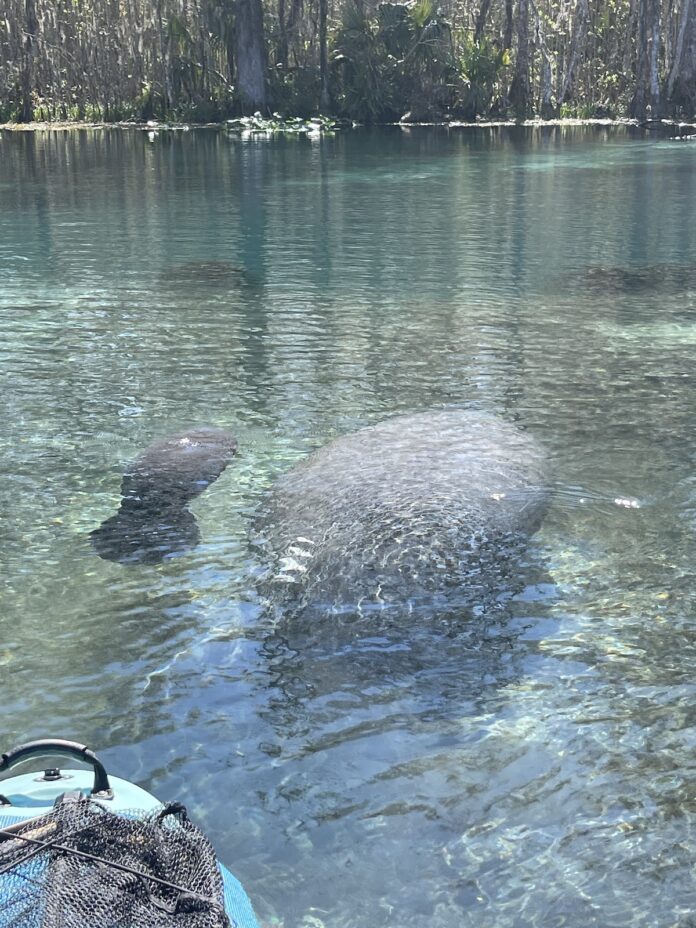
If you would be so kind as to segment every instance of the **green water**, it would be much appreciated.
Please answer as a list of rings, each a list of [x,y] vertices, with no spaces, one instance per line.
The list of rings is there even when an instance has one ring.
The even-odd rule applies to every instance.
[[[117,773],[189,806],[250,893],[263,924],[288,928],[523,928],[693,925],[696,907],[696,430],[696,147],[622,132],[549,130],[454,131],[393,129],[309,139],[241,140],[213,131],[150,134],[122,132],[0,135],[0,388],[3,399],[0,623],[1,745],[49,734],[88,741]],[[305,637],[272,625],[254,586],[259,566],[246,538],[250,517],[272,478],[326,439],[399,412],[453,405],[486,410],[519,422],[547,446],[556,485],[548,517],[520,568],[518,594],[470,620],[436,614],[337,642],[326,629]],[[204,543],[158,566],[122,566],[97,559],[85,536],[116,508],[123,465],[154,438],[202,422],[227,427],[239,437],[240,457],[194,505]]]

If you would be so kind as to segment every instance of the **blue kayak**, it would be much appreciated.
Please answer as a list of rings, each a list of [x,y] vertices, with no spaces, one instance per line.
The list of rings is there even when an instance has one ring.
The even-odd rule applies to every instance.
[[[44,765],[41,772],[25,772],[0,780],[0,928],[82,923],[77,916],[66,917],[66,903],[56,901],[69,880],[75,887],[73,896],[97,892],[100,905],[114,897],[114,911],[127,911],[133,896],[144,896],[138,904],[153,904],[155,915],[146,923],[156,925],[228,925],[232,928],[259,928],[249,898],[238,880],[217,859],[205,836],[188,821],[183,805],[166,806],[140,786],[107,773],[101,761],[85,745],[61,740],[40,740],[20,746],[0,757],[0,775],[31,760],[67,757],[89,765],[92,770]],[[123,915],[96,919],[92,913],[84,924],[127,925],[136,923]],[[200,916],[207,902],[224,910],[217,921]],[[208,848],[211,854],[208,881],[200,872]],[[96,879],[104,880],[103,891],[95,890]],[[52,907],[60,909],[60,918],[51,917]],[[145,910],[137,908],[140,928]],[[154,840],[159,856],[147,845]],[[26,902],[34,891],[36,904]],[[183,869],[175,869],[179,861],[184,861]]]

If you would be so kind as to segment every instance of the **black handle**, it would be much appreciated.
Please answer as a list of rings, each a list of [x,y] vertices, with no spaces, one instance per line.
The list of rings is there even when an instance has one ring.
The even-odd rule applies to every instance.
[[[106,770],[102,763],[88,747],[79,743],[61,739],[42,739],[23,744],[4,754],[0,759],[0,773],[7,771],[21,762],[37,756],[57,755],[70,757],[91,765],[94,770],[94,783],[92,789],[92,794],[110,794],[111,788]]]

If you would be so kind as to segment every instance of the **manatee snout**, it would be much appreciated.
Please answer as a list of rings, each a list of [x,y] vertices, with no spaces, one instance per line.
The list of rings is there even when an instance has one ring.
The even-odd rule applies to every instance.
[[[118,512],[90,534],[91,540],[97,553],[104,559],[125,563],[137,561],[156,563],[169,554],[186,549],[198,543],[200,536],[195,518],[187,508],[188,504],[220,476],[237,451],[237,440],[226,430],[213,427],[197,427],[153,443],[134,460],[124,474],[121,486],[122,501]]]

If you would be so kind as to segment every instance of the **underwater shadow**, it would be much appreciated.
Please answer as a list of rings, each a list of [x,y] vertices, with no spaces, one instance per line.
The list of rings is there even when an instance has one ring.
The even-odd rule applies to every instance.
[[[311,611],[280,612],[276,603],[267,607],[268,632],[261,639],[260,653],[267,664],[272,695],[264,720],[275,728],[279,739],[287,740],[289,733],[321,729],[349,714],[366,712],[379,727],[382,704],[391,726],[394,722],[388,706],[405,698],[410,708],[402,720],[405,726],[425,715],[442,719],[480,714],[486,701],[504,699],[505,687],[526,675],[525,662],[535,643],[519,639],[541,616],[548,622],[549,591],[555,588],[541,554],[532,547],[522,562],[501,567],[499,586],[462,589],[458,598],[444,597],[412,603],[333,611],[327,606],[322,615],[315,603]]]
[[[641,266],[642,267],[597,265],[559,276],[555,281],[556,286],[563,290],[586,291],[599,295],[639,295],[653,293],[676,294],[691,290],[696,290],[696,265],[663,263]]]
[[[253,294],[264,286],[261,276],[241,266],[225,260],[196,260],[176,264],[165,267],[158,275],[158,285],[164,289],[172,289],[180,294],[182,288],[193,288],[195,292],[242,293]]]

